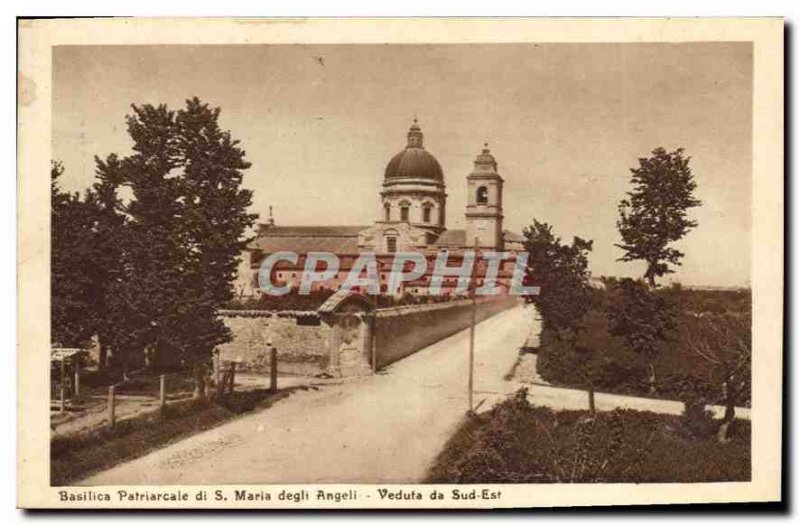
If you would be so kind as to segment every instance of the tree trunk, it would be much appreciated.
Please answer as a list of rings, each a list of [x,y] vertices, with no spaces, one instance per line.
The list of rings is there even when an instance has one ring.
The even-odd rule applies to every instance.
[[[734,426],[735,416],[735,407],[737,395],[734,384],[734,378],[729,376],[726,379],[724,383],[725,395],[725,411],[722,424],[720,426],[718,433],[718,441],[722,443],[728,442]]]
[[[198,362],[193,365],[194,388],[193,397],[194,400],[206,400],[206,375],[205,364]]]
[[[595,416],[596,412],[595,395],[595,391],[593,383],[590,382],[588,385],[588,392],[589,410],[592,416]]]
[[[652,289],[656,288],[655,277],[655,268],[657,261],[652,262],[648,260],[647,264],[647,268],[644,275],[644,279],[648,284],[648,286]]]
[[[101,344],[99,347],[98,364],[98,372],[103,373],[106,368],[108,356],[108,349],[106,346]]]

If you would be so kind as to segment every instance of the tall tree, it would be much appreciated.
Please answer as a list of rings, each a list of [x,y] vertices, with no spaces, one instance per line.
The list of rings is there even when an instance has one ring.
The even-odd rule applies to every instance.
[[[219,127],[220,109],[213,109],[195,98],[186,101],[186,107],[176,112],[163,105],[132,106],[133,112],[127,119],[128,132],[133,140],[133,154],[120,160],[114,158],[100,164],[99,172],[117,174],[113,178],[131,190],[132,198],[124,209],[127,220],[121,240],[124,246],[120,276],[110,295],[110,337],[128,364],[138,364],[144,357],[144,364],[159,368],[188,365],[194,368],[197,398],[205,397],[205,374],[214,347],[231,339],[229,332],[216,315],[217,308],[232,299],[237,260],[246,243],[245,232],[255,223],[256,215],[246,213],[252,199],[252,192],[241,188],[242,171],[251,167],[237,141]]]
[[[670,153],[663,148],[653,149],[651,158],[638,158],[639,167],[632,168],[631,184],[635,187],[618,205],[619,217],[617,225],[623,243],[615,245],[626,252],[619,260],[626,261],[642,260],[647,264],[643,279],[652,287],[656,286],[656,278],[672,272],[669,265],[679,265],[684,254],[669,245],[684,237],[698,222],[688,219],[687,210],[702,205],[693,195],[696,185],[689,165],[690,157],[685,156],[682,147]]]
[[[112,310],[108,307],[115,288],[123,273],[123,257],[126,217],[121,211],[121,202],[118,196],[118,192],[121,181],[120,162],[116,155],[110,155],[105,161],[95,158],[96,166],[96,181],[91,189],[86,192],[86,201],[94,213],[93,230],[93,254],[91,264],[91,301],[95,316],[95,332],[98,338],[99,348],[98,368],[103,371],[109,359],[109,350],[114,351],[114,333],[116,329],[116,321],[110,318]]]
[[[251,167],[237,141],[219,127],[220,110],[193,98],[176,114],[177,146],[183,171],[181,191],[184,207],[181,227],[186,245],[185,271],[187,277],[184,320],[188,329],[181,333],[185,336],[180,347],[186,360],[194,365],[198,397],[204,396],[204,366],[215,346],[231,340],[230,331],[216,315],[216,309],[234,299],[233,285],[236,275],[239,257],[249,240],[244,233],[254,225],[257,215],[246,212],[252,201],[252,191],[241,188],[243,171]]]
[[[602,349],[592,342],[594,324],[589,314],[592,303],[592,291],[589,284],[588,255],[592,248],[592,242],[574,236],[572,244],[565,244],[553,233],[550,225],[534,220],[533,226],[524,229],[525,247],[529,254],[527,276],[531,284],[540,287],[539,294],[533,297],[533,302],[537,305],[543,321],[543,339],[551,338],[550,345],[556,352],[555,359],[551,360],[552,366],[570,368],[575,371],[587,389],[591,413],[595,413],[594,393],[597,376],[603,362]]]
[[[59,186],[59,179],[64,173],[63,164],[54,161],[51,165],[51,341],[54,345],[70,347],[83,347],[88,343],[94,333],[96,311],[92,302],[92,276],[91,267],[93,252],[93,213],[90,205],[80,199],[79,194],[62,191]]]
[[[178,169],[180,165],[175,136],[175,113],[164,106],[132,106],[133,113],[126,118],[128,132],[133,142],[134,153],[117,161],[112,158],[99,168],[100,173],[108,174],[130,190],[131,199],[123,209],[127,222],[119,241],[124,246],[119,280],[113,285],[109,299],[109,335],[115,350],[115,361],[126,370],[147,364],[158,369],[168,366],[166,358],[176,355],[174,341],[182,329],[178,313],[182,305],[186,280],[183,264],[185,257],[183,235],[180,223],[183,213]],[[179,359],[171,363],[179,364]]]

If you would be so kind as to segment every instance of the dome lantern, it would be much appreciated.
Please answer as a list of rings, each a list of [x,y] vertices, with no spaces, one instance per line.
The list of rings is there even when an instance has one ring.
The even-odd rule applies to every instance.
[[[415,116],[413,123],[408,132],[407,137],[408,139],[407,148],[424,148],[423,143],[423,134]]]

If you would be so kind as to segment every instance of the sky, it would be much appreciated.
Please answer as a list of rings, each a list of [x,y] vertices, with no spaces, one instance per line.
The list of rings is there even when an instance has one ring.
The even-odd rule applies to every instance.
[[[643,264],[618,262],[617,204],[630,189],[630,169],[655,148],[685,149],[698,185],[696,195],[704,204],[689,214],[700,224],[675,246],[686,254],[677,272],[664,279],[691,285],[748,286],[750,281],[752,154],[752,44],[716,42],[712,43],[382,45],[95,46],[54,47],[53,158],[65,163],[64,189],[79,191],[93,183],[95,155],[129,154],[132,148],[123,123],[131,104],[164,103],[177,110],[193,95],[221,109],[220,124],[240,141],[253,167],[245,173],[243,185],[255,191],[252,210],[266,220],[270,205],[279,225],[369,225],[381,215],[379,193],[386,163],[406,145],[406,133],[415,115],[425,135],[425,146],[441,163],[447,186],[447,227],[463,228],[467,176],[484,142],[488,142],[504,180],[504,228],[519,232],[535,219],[550,223],[557,234],[568,241],[575,235],[595,241],[589,267],[594,275],[642,276]]]

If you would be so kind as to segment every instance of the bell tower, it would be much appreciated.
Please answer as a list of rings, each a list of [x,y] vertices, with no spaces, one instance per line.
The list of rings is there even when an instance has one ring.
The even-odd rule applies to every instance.
[[[499,250],[503,249],[503,206],[502,202],[503,180],[497,171],[497,162],[490,152],[488,144],[484,144],[484,148],[474,161],[474,170],[467,176],[468,194],[465,216],[466,222],[466,246],[472,248],[477,237],[478,247]]]

